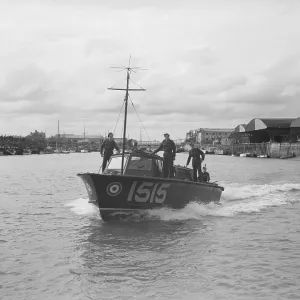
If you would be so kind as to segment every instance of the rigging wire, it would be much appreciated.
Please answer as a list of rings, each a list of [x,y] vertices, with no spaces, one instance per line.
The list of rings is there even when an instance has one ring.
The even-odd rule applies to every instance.
[[[131,97],[129,93],[129,97],[132,105],[136,113],[143,128],[143,129],[147,136],[150,142],[150,140],[151,140],[146,129],[145,128],[137,111],[134,105]]]
[[[144,88],[135,82],[130,78],[130,81],[134,84],[141,88],[141,89],[145,89]]]
[[[124,100],[120,111],[119,114],[116,124],[114,128],[113,133],[114,134],[119,121],[120,116],[125,102]]]

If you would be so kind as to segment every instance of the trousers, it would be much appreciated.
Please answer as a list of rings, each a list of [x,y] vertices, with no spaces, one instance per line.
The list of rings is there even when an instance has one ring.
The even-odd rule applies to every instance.
[[[203,178],[202,169],[201,162],[196,162],[198,163],[193,163],[193,177],[195,182],[198,182],[198,176],[196,175],[199,175],[199,181],[202,182],[203,182]]]
[[[105,169],[107,164],[107,163],[111,157],[112,154],[108,153],[104,153],[102,167],[102,174]]]
[[[164,152],[163,157],[163,177],[166,178],[171,177],[169,178],[174,177],[173,157],[172,153],[166,152]]]

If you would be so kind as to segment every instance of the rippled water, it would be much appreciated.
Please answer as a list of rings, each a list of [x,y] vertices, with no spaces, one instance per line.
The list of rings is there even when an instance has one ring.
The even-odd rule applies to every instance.
[[[164,209],[151,211],[149,218],[103,223],[98,212],[92,205],[87,203],[87,196],[84,186],[76,174],[83,171],[98,172],[101,161],[99,153],[83,154],[0,157],[0,299],[273,299],[300,299],[300,167],[300,159],[285,160],[213,156],[206,155],[206,161],[212,181],[217,180],[225,187],[220,206],[209,205],[205,206],[193,203],[181,210]],[[185,164],[186,154],[177,154],[177,162]]]

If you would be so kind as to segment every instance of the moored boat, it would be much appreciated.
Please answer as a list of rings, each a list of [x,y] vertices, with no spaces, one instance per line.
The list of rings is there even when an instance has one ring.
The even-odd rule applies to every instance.
[[[280,159],[287,159],[296,157],[296,155],[294,152],[293,154],[282,156],[281,155]]]

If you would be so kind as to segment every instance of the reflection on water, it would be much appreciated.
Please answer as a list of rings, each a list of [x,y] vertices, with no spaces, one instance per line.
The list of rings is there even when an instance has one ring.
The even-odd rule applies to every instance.
[[[80,241],[82,268],[70,270],[86,282],[86,292],[96,294],[100,292],[104,296],[102,288],[108,289],[107,296],[111,294],[111,290],[120,289],[120,283],[127,289],[127,293],[138,294],[145,289],[151,290],[153,282],[161,282],[161,289],[166,283],[166,279],[173,276],[185,281],[190,276],[197,276],[199,285],[207,283],[207,279],[203,277],[207,272],[203,269],[199,276],[195,274],[195,270],[201,270],[201,257],[206,255],[211,247],[212,228],[208,229],[205,222],[192,220],[188,221],[142,221],[138,222],[120,221],[105,223],[94,217],[87,226],[79,231],[80,236],[85,237]],[[193,239],[197,234],[197,240]]]

